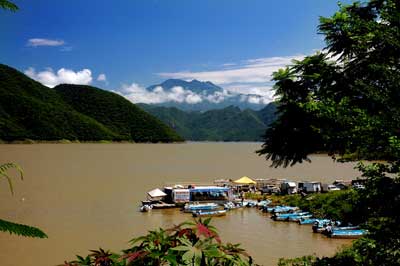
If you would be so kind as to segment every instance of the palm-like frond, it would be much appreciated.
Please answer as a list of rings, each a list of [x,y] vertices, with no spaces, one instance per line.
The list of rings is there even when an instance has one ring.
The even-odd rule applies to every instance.
[[[18,10],[19,9],[18,6],[11,2],[7,0],[0,0],[0,7],[3,9],[9,10],[14,12]]]
[[[35,227],[30,226],[16,223],[0,219],[0,231],[5,232],[9,232],[10,234],[14,234],[22,236],[30,237],[43,238],[47,238],[47,236],[44,232],[39,229]],[[11,169],[16,169],[20,176],[21,180],[23,180],[23,171],[21,167],[17,164],[13,163],[6,163],[0,165],[0,178],[5,178],[8,182],[11,194],[13,195],[14,193],[11,177],[6,173]],[[0,7],[5,1],[0,0]]]
[[[0,231],[7,232],[11,233],[9,234],[14,234],[22,236],[30,237],[43,238],[47,238],[47,236],[44,232],[39,229],[35,227],[30,226],[16,223],[0,219]]]
[[[17,164],[13,163],[7,163],[0,165],[0,177],[6,178],[7,182],[8,182],[11,193],[12,194],[14,194],[14,192],[11,178],[10,177],[7,173],[9,169],[15,169],[19,172],[21,180],[23,180],[23,171],[21,167]]]

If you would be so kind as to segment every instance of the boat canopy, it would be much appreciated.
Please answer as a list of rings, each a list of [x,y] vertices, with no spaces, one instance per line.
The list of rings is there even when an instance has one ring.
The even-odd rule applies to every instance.
[[[257,182],[246,176],[244,176],[234,181],[233,182],[237,184],[256,184]]]
[[[157,188],[155,189],[154,189],[146,193],[151,197],[153,198],[164,197],[168,195],[159,189]]]

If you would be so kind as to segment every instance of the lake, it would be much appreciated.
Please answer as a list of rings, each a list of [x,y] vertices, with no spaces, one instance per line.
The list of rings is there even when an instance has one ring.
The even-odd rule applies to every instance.
[[[156,187],[162,187],[168,183],[191,182],[211,182],[215,179],[226,178],[236,179],[244,175],[254,178],[286,178],[294,180],[317,180],[329,182],[339,179],[351,179],[358,176],[353,164],[337,164],[325,155],[311,155],[312,163],[305,163],[287,168],[270,168],[268,162],[254,153],[262,143],[203,143],[164,144],[64,144],[0,145],[0,163],[15,162],[23,167],[25,174],[24,182],[16,178],[14,183],[15,195],[11,197],[6,180],[0,180],[0,218],[36,226],[48,233],[49,239],[33,239],[14,236],[0,232],[0,260],[4,266],[24,265],[29,266],[61,264],[65,260],[74,259],[74,254],[87,255],[89,249],[103,248],[118,251],[127,247],[130,239],[144,234],[149,230],[159,227],[167,227],[190,218],[190,215],[182,214],[177,210],[153,211],[149,213],[141,213],[137,210],[141,200],[145,198],[146,192]],[[293,257],[311,254],[324,255],[332,255],[340,246],[351,243],[347,240],[327,239],[321,235],[311,233],[311,227],[281,222],[274,222],[265,215],[255,209],[234,210],[226,216],[213,219],[213,223],[219,230],[223,241],[239,243],[253,256],[256,262],[262,265],[275,265],[279,257]]]

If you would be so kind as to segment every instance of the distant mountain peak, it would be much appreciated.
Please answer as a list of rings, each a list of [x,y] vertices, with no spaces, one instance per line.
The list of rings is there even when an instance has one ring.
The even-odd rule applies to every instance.
[[[209,81],[201,81],[197,79],[194,79],[190,81],[179,79],[175,79],[171,78],[164,81],[164,82],[150,86],[142,93],[148,93],[147,98],[150,97],[159,96],[158,102],[153,105],[169,107],[177,107],[184,110],[201,111],[205,111],[213,109],[221,109],[231,105],[243,109],[250,108],[248,109],[258,110],[262,109],[266,104],[265,96],[253,94],[246,94],[229,91]],[[176,86],[181,88],[184,90],[175,90]],[[157,87],[162,87],[163,90],[156,90]],[[151,101],[143,103],[151,103]]]
[[[170,90],[175,87],[181,87],[185,89],[185,90],[189,90],[195,93],[203,93],[204,90],[207,94],[211,94],[216,92],[217,91],[223,91],[223,88],[220,87],[216,85],[209,81],[205,82],[200,81],[196,79],[194,79],[191,81],[187,81],[179,79],[168,79],[163,82],[162,83],[150,86],[147,89],[151,91],[160,86],[161,87],[166,91]]]

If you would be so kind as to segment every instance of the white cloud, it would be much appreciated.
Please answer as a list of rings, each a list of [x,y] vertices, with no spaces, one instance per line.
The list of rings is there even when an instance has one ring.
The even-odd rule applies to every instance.
[[[221,65],[220,69],[208,71],[192,71],[168,72],[158,73],[158,75],[167,78],[177,78],[187,80],[197,79],[203,81],[210,81],[224,88],[225,93],[220,95],[218,94],[208,95],[205,99],[211,102],[218,103],[229,97],[240,95],[240,100],[255,104],[266,104],[272,101],[274,93],[272,89],[273,85],[272,81],[272,73],[291,64],[293,60],[302,60],[306,55],[300,54],[290,56],[270,57],[250,59],[239,62],[230,62]]]
[[[267,104],[274,100],[273,82],[271,82],[273,72],[292,64],[292,60],[301,60],[306,56],[302,54],[288,56],[259,58],[246,60],[239,62],[230,62],[220,65],[220,69],[209,71],[192,71],[170,72],[158,73],[158,75],[167,78],[176,78],[189,81],[195,79],[203,81],[210,81],[220,86],[224,89],[210,94],[204,92],[200,93],[195,93],[190,90],[186,90],[181,87],[175,87],[169,90],[165,90],[159,86],[151,90],[148,90],[134,83],[130,85],[124,85],[119,93],[135,103],[156,103],[173,102],[194,104],[206,101],[212,103],[219,103],[233,97],[238,97],[239,101],[255,104]]]
[[[245,92],[247,94],[242,94],[239,89],[238,91],[224,89],[221,91],[217,91],[211,94],[203,93],[196,93],[190,90],[186,90],[183,88],[178,86],[167,90],[160,86],[155,87],[151,90],[144,88],[133,82],[131,85],[123,85],[119,91],[113,91],[123,96],[134,103],[139,103],[156,104],[168,102],[184,103],[189,104],[195,104],[207,101],[208,102],[217,104],[223,102],[223,101],[236,96],[242,102],[247,102],[253,104],[267,104],[273,100],[273,94],[269,87],[261,88],[254,88],[250,91],[252,94]]]
[[[101,81],[106,82],[107,80],[106,76],[103,72],[102,74],[99,74],[97,78],[97,81]]]
[[[160,86],[158,86],[151,90],[148,90],[142,87],[135,83],[130,84],[132,85],[123,85],[121,90],[116,92],[118,93],[134,103],[143,103],[154,104],[168,102],[173,102],[193,104],[199,103],[203,101],[203,97],[200,95],[195,93],[190,90],[186,90],[181,87],[174,87],[167,91]]]
[[[169,72],[159,73],[158,75],[168,78],[176,78],[188,80],[195,79],[206,81],[210,81],[219,85],[223,85],[235,83],[261,83],[270,82],[272,77],[272,73],[283,67],[291,63],[293,59],[299,60],[304,58],[304,55],[292,55],[294,56],[274,57],[252,59],[244,61],[232,68],[226,69],[225,68],[212,71],[204,71],[194,72],[190,71],[174,72]],[[232,66],[233,62],[228,64]]]
[[[32,38],[28,40],[27,45],[28,46],[36,47],[41,46],[61,46],[65,44],[66,43],[62,40],[56,40],[40,38]]]
[[[92,77],[92,73],[90,69],[85,69],[76,72],[72,70],[68,69],[62,68],[55,72],[50,68],[40,72],[36,72],[34,68],[30,67],[24,73],[31,78],[41,83],[46,86],[50,87],[54,87],[59,84],[65,83],[70,84],[77,84],[86,85],[91,83],[93,79]]]

